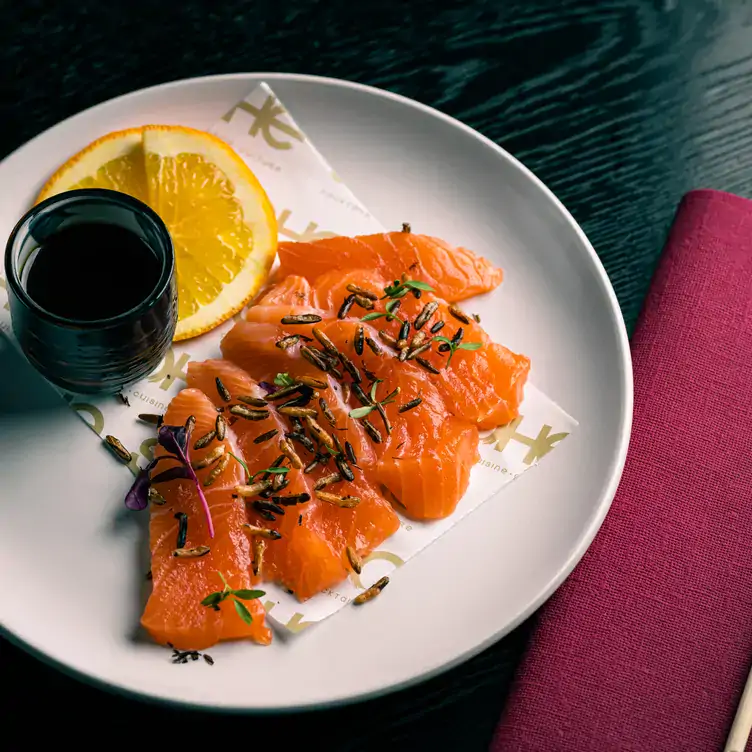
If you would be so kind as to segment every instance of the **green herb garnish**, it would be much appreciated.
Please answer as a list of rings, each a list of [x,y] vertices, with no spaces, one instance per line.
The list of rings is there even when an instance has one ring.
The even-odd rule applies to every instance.
[[[407,294],[409,290],[435,291],[433,287],[426,283],[418,280],[408,280],[397,281],[396,279],[393,284],[384,288],[385,293],[384,298],[389,297],[397,300]]]
[[[257,590],[241,589],[235,590],[231,589],[222,573],[217,572],[224,585],[222,590],[211,593],[201,601],[201,605],[211,608],[218,611],[220,603],[232,596],[235,610],[245,623],[252,624],[252,617],[250,612],[242,601],[245,601],[257,599],[265,595],[265,591]]]
[[[250,474],[249,469],[245,461],[230,452],[230,456],[239,463],[244,470],[247,478],[250,479]],[[249,485],[250,480],[246,481]]]
[[[258,475],[267,474],[265,473],[274,474],[285,474],[289,472],[291,468],[285,467],[270,467],[258,471],[251,476],[250,477],[249,483],[253,481]]]
[[[453,340],[443,336],[434,336],[432,341],[438,341],[443,343],[449,347],[450,353],[447,363],[448,366],[454,354],[458,350],[476,351],[482,347],[482,343],[478,342],[455,343]]]
[[[282,387],[291,386],[296,382],[286,373],[278,373],[275,377],[273,381],[275,385]]]
[[[377,400],[376,394],[378,386],[383,380],[378,378],[371,386],[370,397],[374,404],[368,405],[353,409],[349,413],[349,417],[356,419],[364,418],[380,405],[382,407],[393,402],[399,392],[399,387],[392,391],[381,401]]]

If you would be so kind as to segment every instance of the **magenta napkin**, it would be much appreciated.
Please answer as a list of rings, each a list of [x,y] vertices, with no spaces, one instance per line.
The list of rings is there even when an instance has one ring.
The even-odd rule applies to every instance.
[[[621,485],[602,528],[580,565],[543,609],[492,745],[493,752],[709,752],[722,749],[752,661],[752,202],[729,194],[702,190],[689,193],[682,201],[632,341],[635,385],[635,408],[632,440]]]

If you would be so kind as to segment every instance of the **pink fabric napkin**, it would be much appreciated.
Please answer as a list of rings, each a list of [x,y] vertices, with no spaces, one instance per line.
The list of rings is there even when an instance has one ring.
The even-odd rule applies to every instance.
[[[580,565],[543,609],[492,745],[493,752],[709,752],[722,749],[752,661],[752,202],[721,192],[702,190],[684,196],[632,341],[635,383],[635,412],[631,445],[621,485],[602,528]]]

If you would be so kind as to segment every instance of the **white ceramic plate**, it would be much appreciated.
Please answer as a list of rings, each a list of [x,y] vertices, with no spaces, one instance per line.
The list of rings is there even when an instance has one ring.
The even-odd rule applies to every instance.
[[[504,320],[513,321],[504,343],[531,356],[536,384],[581,422],[578,430],[539,467],[531,470],[399,571],[385,596],[361,609],[345,609],[319,626],[265,649],[242,643],[212,649],[217,665],[172,666],[164,649],[131,639],[141,603],[143,560],[136,563],[134,551],[144,531],[129,521],[113,525],[120,499],[110,499],[111,468],[76,415],[72,414],[7,346],[0,347],[0,598],[0,622],[9,636],[59,665],[107,686],[159,699],[224,709],[298,709],[366,698],[421,680],[459,663],[493,643],[531,614],[558,586],[583,555],[608,510],[623,468],[632,417],[632,374],[627,338],[617,301],[598,258],[579,227],[552,194],[515,159],[473,130],[430,108],[386,92],[346,82],[286,74],[246,74],[190,80],[137,92],[90,109],[39,135],[0,164],[0,235],[5,238],[54,166],[104,132],[151,121],[208,127],[214,114],[265,79],[352,190],[386,227],[408,220],[423,231],[475,249],[506,269],[504,293],[493,298]],[[461,572],[466,583],[461,599],[454,594]],[[41,403],[61,409],[30,410]]]

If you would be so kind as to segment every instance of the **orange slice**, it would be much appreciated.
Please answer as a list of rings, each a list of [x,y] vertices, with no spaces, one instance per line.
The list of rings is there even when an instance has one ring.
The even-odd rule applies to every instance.
[[[91,187],[107,188],[127,193],[149,204],[167,224],[175,246],[178,289],[178,323],[174,340],[184,340],[211,330],[237,313],[258,291],[268,276],[277,249],[277,226],[274,212],[266,193],[249,167],[227,144],[209,133],[180,126],[149,125],[108,134],[89,145],[59,168],[41,190],[37,202],[63,191]]]

